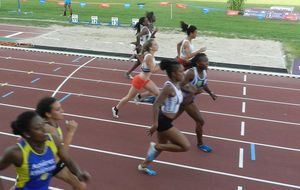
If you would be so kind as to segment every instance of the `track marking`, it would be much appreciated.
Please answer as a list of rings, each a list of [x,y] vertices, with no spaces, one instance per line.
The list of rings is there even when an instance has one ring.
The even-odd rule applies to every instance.
[[[7,86],[9,84],[7,83],[1,83],[2,88],[3,86]]]
[[[238,190],[243,190],[243,187],[242,186],[238,186],[237,189]]]
[[[55,69],[52,71],[55,72],[61,69],[63,67],[59,67]]]
[[[243,96],[246,96],[246,90],[247,90],[245,86],[243,88]]]
[[[45,34],[45,33],[31,32],[26,31],[22,33],[34,34],[41,35],[41,34]],[[0,30],[1,31],[11,32],[15,32],[15,33],[20,31],[13,30],[1,29]]]
[[[244,158],[243,159],[244,155],[244,150],[245,149],[241,148],[239,150],[239,165],[238,163],[239,168],[243,168]]]
[[[242,120],[241,125],[240,135],[243,136],[245,135],[245,122],[243,121]]]
[[[209,114],[225,116],[232,117],[240,118],[245,119],[255,120],[269,122],[284,124],[289,125],[293,125],[300,126],[300,123],[289,122],[277,120],[268,119],[255,117],[245,116],[240,115],[230,114],[225,113],[208,111],[204,110],[200,110],[201,112]],[[120,99],[114,98],[104,97],[91,95],[87,95],[80,93],[73,92],[59,91],[59,93],[62,93],[67,94],[71,93],[78,96],[93,98],[105,100],[118,101],[120,101]],[[8,84],[7,86],[15,87],[20,88],[28,89],[32,90],[36,90],[48,92],[54,92],[53,90],[45,89],[30,87],[26,87],[18,85],[14,85]],[[138,104],[151,106],[151,104],[141,102],[141,103]],[[132,101],[130,101],[130,103],[135,103]]]
[[[223,95],[218,94],[219,97],[230,98],[235,99],[248,100],[262,102],[266,103],[270,103],[286,105],[296,106],[300,106],[300,104],[298,104],[283,102],[273,101],[265,100],[250,98],[239,97]],[[121,85],[129,86],[132,84],[126,83],[114,82],[110,81],[100,80],[91,79],[76,77],[70,77],[71,79],[78,80],[95,82],[100,83],[116,84]],[[25,73],[29,74],[34,73],[33,71],[27,72],[29,71],[16,70],[12,69],[8,69],[0,68],[0,70],[4,71],[17,72],[21,73]],[[67,76],[61,75],[57,75],[53,74],[41,73],[37,72],[34,74],[40,75],[52,77],[64,78]],[[206,94],[205,92],[204,95],[208,96],[207,92]]]
[[[252,161],[256,160],[256,155],[255,144],[252,143],[250,146],[251,150],[251,159]]]
[[[0,176],[1,179],[8,181],[14,182],[17,181],[13,178],[5,176]],[[53,187],[49,187],[49,190],[64,190],[62,189]]]
[[[290,151],[300,152],[300,149],[286,147],[273,145],[266,144],[249,141],[245,141],[241,140],[233,139],[222,137],[213,136],[209,135],[203,135],[204,137],[209,138],[226,141],[239,143],[246,144],[250,144],[254,143],[257,145],[265,147],[278,149]],[[113,123],[117,124],[122,125],[133,127],[145,128],[147,129],[151,127],[146,125],[145,125],[119,121],[106,119],[99,118],[88,116],[74,114],[68,113],[64,113],[64,115],[70,116],[72,117],[90,120],[105,122],[109,123]],[[15,108],[29,110],[33,110],[36,108],[24,107],[26,106],[21,106],[9,104],[0,103],[0,106],[10,107]],[[187,135],[196,136],[196,134],[191,132],[180,131],[182,132],[182,133]]]
[[[107,56],[101,55],[101,56],[93,54],[81,53],[74,53],[63,51],[45,50],[41,49],[37,49],[31,48],[31,49],[19,47],[15,47],[1,46],[0,44],[0,48],[4,49],[13,50],[20,50],[27,51],[44,53],[61,54],[68,56],[69,55],[79,55],[91,57],[104,58],[119,60],[128,61],[128,58],[123,57],[111,56]],[[300,76],[296,75],[281,73],[270,72],[246,70],[244,69],[238,69],[219,67],[210,67],[211,70],[224,71],[236,72],[240,73],[257,74],[261,74],[274,76],[278,76],[294,78],[300,78]]]
[[[15,91],[11,91],[7,93],[6,92],[3,96],[2,94],[2,98],[8,97],[9,96],[13,94],[14,92]]]
[[[78,61],[84,57],[82,56],[81,56],[77,58],[72,61],[72,63],[76,62],[80,62]]]
[[[60,102],[61,104],[63,102],[73,94],[70,93],[66,95],[58,101]]]
[[[230,84],[243,85],[259,87],[266,88],[270,88],[286,90],[296,91],[300,91],[300,89],[294,88],[289,88],[273,86],[263,85],[248,83],[247,84],[238,82],[227,81],[223,81],[219,80],[208,79],[209,82],[226,83]],[[114,69],[102,67],[100,67],[86,66],[85,68],[97,69],[102,70],[114,71],[123,72],[128,71],[126,70],[118,69]],[[11,58],[11,59],[24,61],[42,63],[49,63],[49,61],[36,60],[19,58]],[[54,64],[61,65],[62,65],[74,67],[78,67],[77,65],[73,65],[64,63],[56,63]],[[164,74],[153,74],[153,76],[159,76],[166,77],[166,75]],[[6,57],[0,56],[0,58],[8,58]],[[134,73],[138,73],[140,72],[134,71]],[[120,59],[117,59],[117,61],[120,61]],[[100,57],[103,58],[108,58],[106,57]],[[75,54],[73,55],[77,55],[79,54]],[[0,47],[1,49],[1,45]]]
[[[56,97],[55,96],[60,89],[69,79],[73,75],[80,69],[89,63],[96,59],[96,57],[95,57],[91,59],[80,66],[75,70],[68,76],[66,78],[57,88],[52,95],[52,97]]]
[[[245,113],[246,107],[246,102],[242,102],[242,113]]]
[[[33,80],[30,82],[32,84],[40,80],[40,78],[37,78]]]
[[[247,75],[244,75],[244,77],[243,81],[246,82],[247,82]]]
[[[10,38],[24,33],[22,32],[17,32],[15,33],[14,33],[10,35],[5,36],[5,38]]]
[[[241,179],[258,182],[275,185],[281,186],[294,188],[296,189],[300,189],[300,186],[285,183],[274,181],[257,178],[234,174],[231,173],[214,170],[196,167],[187,165],[170,162],[158,160],[153,161],[155,162],[164,165],[187,169],[209,173],[225,176],[233,177],[236,178]],[[137,156],[126,154],[116,152],[101,150],[101,149],[85,147],[77,145],[70,145],[70,147],[77,149],[106,154],[114,156],[116,156],[133,159],[138,160],[144,160],[145,158]],[[18,136],[8,133],[0,132],[0,134],[2,134],[8,136],[18,137]]]

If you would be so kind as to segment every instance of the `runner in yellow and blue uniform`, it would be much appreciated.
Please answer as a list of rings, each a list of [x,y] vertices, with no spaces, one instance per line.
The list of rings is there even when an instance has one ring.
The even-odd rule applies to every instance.
[[[53,171],[56,167],[56,157],[58,156],[77,177],[82,181],[87,181],[91,176],[86,172],[82,172],[79,167],[71,158],[63,148],[58,138],[45,132],[45,122],[36,112],[28,111],[19,115],[16,121],[12,122],[11,126],[15,135],[21,135],[22,139],[17,144],[7,148],[4,154],[0,159],[0,170],[3,170],[7,168],[11,165],[15,165],[17,176],[15,190],[48,190]]]
[[[72,5],[71,0],[64,0],[64,11],[63,16],[66,16],[67,7],[68,7],[70,12],[70,16],[72,16],[72,10],[71,3]]]

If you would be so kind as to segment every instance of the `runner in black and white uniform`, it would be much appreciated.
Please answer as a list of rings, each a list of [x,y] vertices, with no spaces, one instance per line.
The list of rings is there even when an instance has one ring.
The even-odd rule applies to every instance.
[[[151,135],[157,131],[157,137],[158,143],[151,142],[148,152],[147,157],[143,163],[138,166],[138,170],[142,171],[149,175],[156,175],[156,172],[149,167],[149,166],[153,161],[162,151],[179,152],[183,152],[189,150],[190,144],[186,137],[177,129],[173,126],[172,122],[176,116],[180,106],[183,100],[182,92],[180,86],[180,81],[182,81],[184,76],[184,69],[182,65],[175,61],[171,60],[163,60],[160,64],[161,70],[166,70],[168,76],[170,80],[166,82],[162,90],[153,106],[154,118],[153,122],[153,126],[149,130],[149,135]]]
[[[151,39],[151,36],[152,34],[149,28],[148,29],[149,21],[147,18],[148,17],[141,17],[135,27],[135,28],[137,31],[136,36],[137,40],[135,46],[136,44],[136,55],[133,55],[136,57],[137,61],[132,67],[132,68],[125,73],[125,76],[129,79],[133,79],[131,73],[142,63],[143,57],[144,56],[140,55],[142,49],[145,42]]]

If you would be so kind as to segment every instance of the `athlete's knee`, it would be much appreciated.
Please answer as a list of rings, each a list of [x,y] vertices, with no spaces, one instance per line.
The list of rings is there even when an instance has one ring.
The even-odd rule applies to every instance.
[[[185,152],[189,150],[191,146],[191,145],[189,141],[187,141],[181,145],[182,151]]]

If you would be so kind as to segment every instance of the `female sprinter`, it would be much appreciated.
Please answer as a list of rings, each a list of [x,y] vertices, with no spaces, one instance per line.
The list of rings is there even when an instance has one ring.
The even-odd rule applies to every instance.
[[[125,76],[129,79],[133,79],[132,75],[131,74],[142,62],[143,58],[140,54],[142,50],[143,45],[150,39],[152,34],[148,26],[149,26],[149,21],[147,17],[141,17],[135,27],[136,31],[137,29],[136,38],[137,40],[135,44],[136,46],[136,53],[135,57],[137,58],[137,61],[130,70],[125,73]]]
[[[64,147],[67,152],[72,141],[74,135],[78,126],[78,124],[74,121],[66,121],[66,134],[64,139],[63,134],[61,129],[58,124],[59,121],[63,120],[64,116],[63,115],[63,110],[60,103],[56,99],[52,97],[46,97],[41,99],[38,103],[36,108],[36,112],[47,122],[45,126],[46,132],[57,136],[64,143]],[[56,169],[53,173],[53,177],[54,176],[62,180],[71,185],[74,190],[86,190],[86,184],[79,181],[77,177],[70,172],[68,168],[66,168],[64,163],[60,159],[57,163]]]
[[[194,56],[205,51],[206,49],[205,47],[198,50],[194,51],[194,47],[192,43],[192,40],[196,38],[197,34],[197,28],[193,25],[189,25],[185,23],[182,20],[181,25],[181,27],[183,32],[186,32],[187,36],[187,37],[177,44],[177,54],[178,52],[177,61],[180,63],[184,66],[185,70],[189,68],[191,68],[190,61]]]
[[[187,84],[194,86],[196,90],[195,93],[189,93],[192,91],[186,92],[184,90],[184,101],[180,108],[180,109],[176,117],[179,117],[183,112],[184,110],[196,123],[196,129],[195,129],[197,137],[197,145],[198,149],[203,151],[206,152],[211,152],[212,148],[207,145],[206,146],[203,142],[203,129],[204,121],[198,108],[195,102],[194,101],[195,96],[200,93],[201,93],[203,89],[205,91],[210,95],[213,100],[217,100],[217,97],[209,88],[207,84],[207,78],[208,60],[207,56],[203,53],[200,53],[195,56],[191,61],[192,68],[191,68],[187,70],[185,75],[184,80],[181,85],[184,86]]]
[[[66,165],[73,174],[81,181],[87,181],[90,177],[87,172],[82,172],[77,164],[71,158],[62,146],[60,140],[55,136],[46,133],[45,128],[45,122],[36,112],[30,111],[26,111],[18,116],[18,118],[11,125],[14,135],[21,135],[22,139],[17,144],[7,148],[4,154],[0,159],[0,170],[5,169],[11,165],[15,165],[17,175],[16,186],[15,190],[48,190],[50,181],[52,177],[52,174],[56,167],[56,156],[58,156]]]
[[[119,118],[119,117],[118,113],[121,107],[125,105],[128,101],[132,100],[137,95],[136,99],[139,100],[143,97],[142,96],[139,92],[141,92],[144,88],[147,92],[148,90],[147,94],[142,95],[145,96],[146,96],[151,94],[155,96],[159,95],[159,89],[156,85],[150,78],[152,74],[153,73],[159,70],[159,66],[155,63],[154,53],[158,50],[158,46],[155,40],[154,39],[150,39],[144,44],[143,48],[144,60],[143,60],[141,68],[142,72],[134,77],[132,81],[132,84],[127,95],[121,99],[119,103],[116,106],[112,107],[112,114],[114,118]]]
[[[190,144],[187,138],[177,129],[173,127],[172,123],[178,112],[180,105],[183,100],[182,92],[180,87],[180,83],[184,77],[184,70],[183,66],[174,60],[163,60],[160,64],[161,70],[165,70],[170,80],[165,83],[163,88],[156,101],[153,106],[153,111],[154,115],[153,120],[153,125],[149,131],[149,135],[151,135],[157,131],[157,135],[158,143],[151,142],[147,155],[147,157],[143,163],[138,166],[138,170],[142,171],[149,175],[156,175],[156,172],[149,167],[150,163],[163,151],[178,152],[184,152],[189,150]]]
[[[155,21],[156,23],[156,18],[154,14],[154,12],[146,12],[146,16],[148,19],[149,23],[148,27],[151,33],[151,38],[155,38],[155,34],[156,34],[158,30],[154,25]]]

